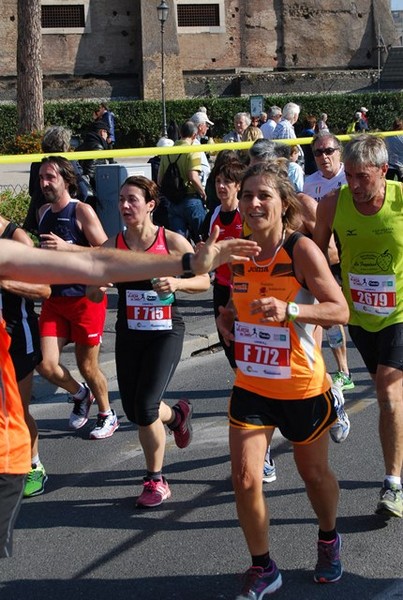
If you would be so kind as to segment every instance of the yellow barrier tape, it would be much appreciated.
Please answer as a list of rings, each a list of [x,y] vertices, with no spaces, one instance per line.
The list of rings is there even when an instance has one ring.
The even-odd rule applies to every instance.
[[[248,150],[253,144],[253,142],[220,142],[220,143],[186,146],[188,145],[179,146],[136,148],[132,148],[115,150],[70,152],[64,153],[42,153],[19,155],[0,155],[0,164],[9,164],[39,162],[45,157],[53,155],[62,156],[69,160],[80,160],[110,158],[116,159],[121,158],[143,157],[148,158],[153,156],[200,152],[208,152],[217,153],[223,150]],[[305,137],[303,138],[273,140],[274,142],[290,145],[306,145],[312,142],[313,137]],[[399,135],[403,135],[403,131],[382,132],[374,132],[372,135],[383,137],[387,137]],[[335,135],[341,142],[348,141],[356,136],[354,134]]]

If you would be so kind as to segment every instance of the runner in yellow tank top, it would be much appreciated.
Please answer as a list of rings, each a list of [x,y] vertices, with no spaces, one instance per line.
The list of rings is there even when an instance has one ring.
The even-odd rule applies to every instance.
[[[218,323],[225,340],[235,339],[235,349],[238,371],[230,402],[230,445],[233,482],[239,519],[252,559],[252,567],[246,572],[241,594],[237,599],[259,598],[281,587],[281,575],[269,554],[268,533],[268,512],[261,481],[264,455],[276,427],[293,443],[295,460],[319,523],[318,560],[313,580],[325,583],[339,580],[342,572],[339,554],[340,538],[336,530],[336,516],[339,490],[337,481],[328,464],[328,431],[336,417],[333,397],[329,387],[322,358],[312,336],[312,325],[330,326],[335,323],[345,323],[348,318],[348,306],[331,273],[324,256],[311,240],[292,231],[299,216],[299,203],[288,177],[285,161],[279,160],[250,167],[241,184],[239,209],[252,233],[252,238],[262,249],[257,258],[247,264],[234,264],[232,305],[221,308]],[[235,324],[235,334],[230,333]]]
[[[355,137],[344,148],[343,159],[348,186],[328,195],[319,203],[314,239],[325,253],[328,241],[333,231],[339,243],[344,293],[350,305],[349,333],[363,360],[375,384],[380,413],[379,430],[385,466],[384,481],[375,513],[385,516],[403,517],[402,469],[403,465],[403,399],[402,395],[403,375],[403,191],[401,183],[385,180],[388,169],[388,155],[385,143],[380,137],[366,134]],[[372,452],[372,444],[367,451]]]

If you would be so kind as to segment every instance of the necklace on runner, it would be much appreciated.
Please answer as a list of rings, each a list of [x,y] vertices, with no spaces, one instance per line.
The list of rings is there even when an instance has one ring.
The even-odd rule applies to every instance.
[[[267,268],[268,267],[273,263],[278,253],[284,244],[286,232],[284,228],[283,231],[282,237],[278,245],[275,250],[273,257],[270,259],[268,263],[257,263],[254,256],[252,256],[252,260],[255,265],[254,266]]]

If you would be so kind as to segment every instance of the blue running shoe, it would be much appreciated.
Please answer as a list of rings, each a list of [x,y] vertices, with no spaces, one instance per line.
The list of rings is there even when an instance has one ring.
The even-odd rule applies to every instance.
[[[340,535],[338,533],[335,540],[331,542],[318,541],[318,561],[315,568],[314,577],[314,581],[317,583],[332,583],[336,582],[341,578],[343,570],[340,559],[341,539]]]
[[[268,594],[272,594],[281,587],[282,583],[281,575],[274,561],[272,559],[268,568],[264,569],[261,567],[250,567],[243,577],[243,581],[241,594],[237,596],[236,600],[262,600]]]

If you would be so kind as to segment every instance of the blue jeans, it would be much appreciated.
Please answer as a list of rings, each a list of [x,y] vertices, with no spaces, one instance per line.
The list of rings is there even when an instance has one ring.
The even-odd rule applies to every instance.
[[[206,210],[200,197],[188,197],[178,204],[169,203],[168,211],[169,225],[171,230],[180,234],[186,237],[190,237],[196,244],[199,240],[199,233],[206,214]]]

